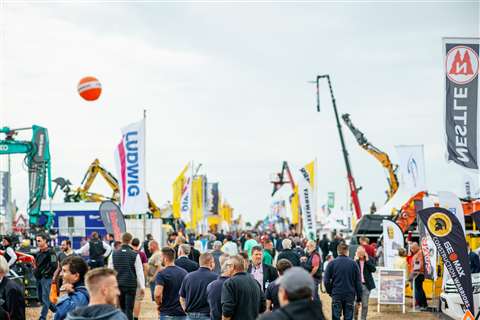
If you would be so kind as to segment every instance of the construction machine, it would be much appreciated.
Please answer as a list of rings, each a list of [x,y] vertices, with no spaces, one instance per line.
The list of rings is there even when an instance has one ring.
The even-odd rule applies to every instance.
[[[7,127],[0,128],[0,134],[4,134],[5,138],[0,140],[0,155],[21,154],[25,154],[24,162],[28,170],[29,182],[29,198],[27,212],[29,219],[30,230],[34,233],[43,230],[49,230],[53,223],[53,215],[50,211],[41,211],[41,201],[47,196],[51,199],[53,195],[51,185],[51,161],[49,147],[48,129],[35,125],[31,127],[14,129]],[[32,139],[29,141],[15,139],[18,133],[27,130],[32,130]],[[46,194],[46,187],[49,192]]]
[[[113,174],[103,167],[98,159],[95,159],[88,168],[81,183],[83,185],[73,190],[69,187],[70,181],[62,178],[58,178],[54,180],[65,193],[64,202],[78,202],[82,201],[89,202],[101,202],[107,200],[111,200],[118,203],[120,200],[119,186],[118,181]],[[98,174],[103,177],[107,184],[112,190],[112,195],[108,197],[98,193],[94,193],[89,191]],[[161,209],[157,206],[148,193],[147,194],[149,210],[153,217],[157,218],[161,218]]]
[[[349,114],[343,114],[342,117],[343,121],[350,130],[354,136],[358,144],[365,150],[370,154],[375,157],[388,172],[388,188],[386,192],[387,196],[387,201],[390,200],[397,191],[399,187],[398,179],[396,173],[398,166],[393,164],[390,160],[388,154],[380,150],[374,146],[368,141],[363,133],[359,129],[355,127],[351,121]]]

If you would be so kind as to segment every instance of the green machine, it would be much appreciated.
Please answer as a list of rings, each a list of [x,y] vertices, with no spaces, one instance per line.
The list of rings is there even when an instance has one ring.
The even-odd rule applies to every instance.
[[[27,128],[11,129],[7,127],[0,128],[0,155],[11,154],[25,154],[25,164],[28,169],[29,185],[29,197],[27,213],[28,213],[31,232],[35,233],[42,230],[48,231],[51,227],[53,223],[53,213],[41,210],[41,202],[46,196],[46,185],[48,185],[48,197],[52,199],[51,169],[48,133],[47,129],[36,125],[31,127]],[[18,132],[25,130],[32,130],[32,137],[31,141],[23,141],[14,139]]]

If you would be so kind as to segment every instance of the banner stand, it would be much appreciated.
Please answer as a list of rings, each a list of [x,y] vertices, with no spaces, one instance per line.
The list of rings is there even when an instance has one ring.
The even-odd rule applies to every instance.
[[[379,268],[378,281],[379,287],[378,285],[377,306],[377,312],[380,313],[380,305],[383,304],[398,305],[402,305],[402,312],[405,313],[406,311],[405,300],[405,270],[401,269],[393,269]]]

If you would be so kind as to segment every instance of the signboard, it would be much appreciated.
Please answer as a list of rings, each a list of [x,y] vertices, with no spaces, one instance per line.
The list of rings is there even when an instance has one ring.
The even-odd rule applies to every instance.
[[[403,313],[405,313],[405,270],[399,269],[390,269],[378,268],[378,281],[379,285],[378,287],[377,308],[377,312],[380,312],[380,304],[394,304],[403,306]]]
[[[7,210],[8,202],[8,196],[9,188],[8,184],[9,180],[8,174],[10,173],[6,172],[0,171],[0,214],[6,214]]]

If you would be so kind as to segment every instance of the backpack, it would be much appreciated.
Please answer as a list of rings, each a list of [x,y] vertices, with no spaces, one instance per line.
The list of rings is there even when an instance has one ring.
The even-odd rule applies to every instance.
[[[89,243],[89,253],[90,259],[98,259],[102,257],[106,250],[105,250],[103,246],[103,242],[100,240],[91,240]]]

